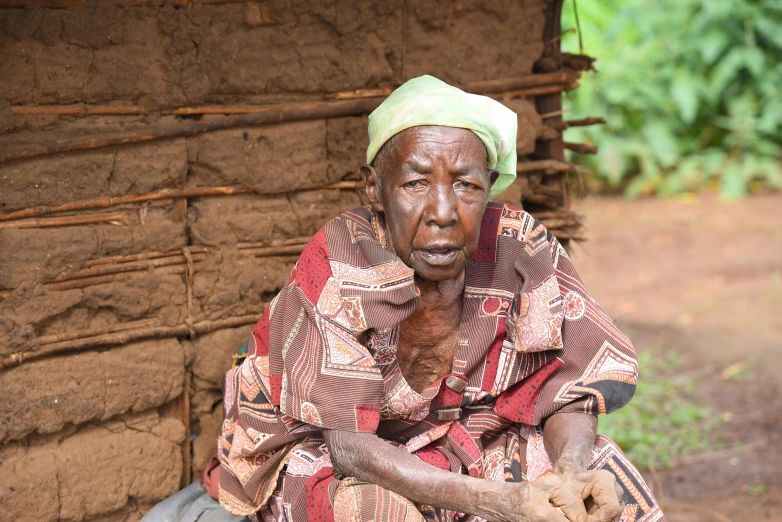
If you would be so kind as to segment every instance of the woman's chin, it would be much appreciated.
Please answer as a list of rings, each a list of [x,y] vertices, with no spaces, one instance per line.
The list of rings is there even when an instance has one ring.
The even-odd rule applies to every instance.
[[[413,262],[411,268],[414,269],[416,277],[422,280],[427,281],[436,282],[445,281],[458,278],[464,270],[465,264],[463,261],[463,256],[458,256],[454,261],[448,264],[432,264],[428,263],[422,259],[418,259]]]

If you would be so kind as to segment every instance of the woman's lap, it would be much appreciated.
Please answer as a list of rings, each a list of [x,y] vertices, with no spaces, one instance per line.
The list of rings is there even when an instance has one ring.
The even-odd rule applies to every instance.
[[[318,518],[325,520],[332,519],[336,522],[362,522],[372,520],[379,522],[418,522],[428,520],[452,520],[453,513],[428,507],[416,505],[404,497],[373,484],[363,483],[351,477],[340,481],[333,481],[324,493],[331,499],[330,504]],[[267,522],[297,522],[313,519],[313,475],[331,463],[328,455],[320,448],[311,447],[296,455],[292,465],[281,473],[278,487],[267,506],[260,514],[260,518]],[[595,440],[589,470],[604,469],[614,474],[623,491],[622,503],[624,507],[620,522],[665,522],[665,517],[640,473],[624,455],[617,445],[607,437],[599,435]]]

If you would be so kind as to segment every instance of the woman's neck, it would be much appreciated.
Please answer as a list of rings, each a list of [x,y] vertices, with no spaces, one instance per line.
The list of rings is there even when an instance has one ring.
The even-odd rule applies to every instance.
[[[464,286],[464,272],[463,270],[457,278],[443,281],[428,281],[415,276],[415,283],[420,292],[420,300],[418,306],[433,310],[440,310],[445,309],[451,311],[456,305],[460,310],[463,298]]]
[[[400,370],[410,386],[419,393],[451,371],[459,337],[463,304],[464,272],[458,278],[445,281],[427,281],[416,277],[415,281],[421,295],[417,308],[400,326],[400,335],[396,355]]]

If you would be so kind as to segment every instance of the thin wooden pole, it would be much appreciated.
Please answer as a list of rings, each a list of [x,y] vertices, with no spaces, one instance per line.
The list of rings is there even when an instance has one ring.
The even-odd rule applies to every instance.
[[[602,124],[606,123],[605,119],[597,117],[587,117],[587,118],[565,121],[565,123],[568,127],[587,126]]]
[[[102,105],[77,104],[65,105],[15,105],[10,108],[13,115],[63,115],[80,116],[103,115],[145,115],[153,112],[172,115],[199,115],[256,114],[269,113],[282,110],[287,111],[310,107],[321,102],[315,101],[297,104],[255,105],[208,105],[192,107],[182,107],[170,110],[148,111],[145,107],[137,105],[106,104]],[[484,94],[512,94],[517,92],[521,95],[533,95],[538,92],[549,93],[572,89],[580,74],[567,71],[526,75],[521,77],[468,83],[463,87],[469,92]],[[370,89],[362,89],[335,92],[324,95],[324,100],[343,101],[371,98],[384,98],[393,91],[389,86]]]
[[[547,159],[545,160],[538,160],[518,163],[517,168],[517,174],[541,171],[545,174],[550,175],[565,172],[571,172],[581,174],[590,174],[591,172],[586,167],[554,159]]]
[[[241,257],[268,257],[286,255],[297,255],[301,253],[306,245],[306,243],[302,244],[294,245],[260,247],[243,249],[241,252]]]
[[[236,245],[239,250],[244,250],[256,248],[261,248],[281,246],[305,244],[312,238],[309,236],[301,236],[282,240],[275,240],[268,242],[243,242]]]
[[[187,122],[172,125],[160,126],[140,132],[124,132],[89,136],[59,140],[48,144],[39,144],[0,151],[0,163],[18,159],[65,152],[94,149],[103,147],[143,142],[169,138],[189,137],[205,132],[242,126],[272,124],[277,123],[358,115],[370,113],[382,102],[383,98],[364,98],[364,99],[309,103],[292,106],[278,106],[257,114],[246,114],[205,121]]]
[[[596,154],[598,151],[598,147],[593,145],[584,143],[580,143],[564,142],[565,149],[571,150],[578,153],[585,154]]]
[[[138,328],[150,327],[156,322],[152,319],[146,319],[144,320],[134,321],[125,323],[121,323],[107,327],[90,329],[92,330],[71,331],[61,334],[36,337],[36,342],[41,345],[56,343],[75,339],[100,335]]]
[[[33,207],[0,214],[0,222],[43,215],[45,214],[103,208],[119,205],[170,199],[242,194],[253,193],[253,189],[244,187],[196,187],[183,189],[166,189],[151,193],[114,197],[108,196],[68,203],[57,206],[45,206]],[[295,191],[306,190],[339,189],[350,190],[363,188],[363,181],[341,181],[335,183],[303,188]],[[0,223],[0,229],[4,225]]]
[[[152,259],[178,256],[182,256],[181,248],[180,250],[165,252],[150,252],[138,254],[119,256],[113,256],[105,257],[88,261],[83,264],[83,268],[86,268],[99,265],[118,263],[122,263]],[[193,253],[203,253],[207,252],[207,247],[202,247],[192,246],[188,248]]]
[[[190,335],[191,329],[198,334],[203,334],[219,329],[232,328],[256,323],[261,314],[259,313],[211,321],[207,320],[190,325],[184,324],[171,327],[161,326],[135,329],[76,339],[46,345],[31,353],[15,353],[0,359],[0,369],[20,364],[25,361],[62,353],[90,348],[119,345],[148,338],[161,338],[185,336]]]
[[[123,213],[110,213],[112,214],[57,217],[59,218],[37,218],[5,222],[0,223],[0,229],[17,228],[37,228],[67,226],[73,226],[89,224],[107,223],[115,225],[130,225],[129,217]]]
[[[44,214],[103,208],[125,204],[130,204],[142,202],[187,197],[194,197],[251,193],[252,189],[241,187],[198,187],[185,189],[166,189],[151,193],[113,197],[108,196],[69,203],[57,206],[38,206],[0,214],[0,221],[4,221],[22,218],[37,216]]]
[[[186,264],[183,254],[180,252],[179,258],[175,257],[165,257],[161,258],[116,264],[105,264],[79,270],[59,275],[53,279],[45,280],[43,284],[51,284],[74,280],[90,278],[119,273],[145,271],[159,267]],[[205,258],[203,254],[193,255],[193,261],[203,261]]]
[[[29,6],[49,8],[64,8],[82,5],[85,0],[0,0],[0,8],[17,8]]]
[[[553,0],[546,3],[545,11],[545,23],[543,38],[546,43],[543,54],[536,65],[540,73],[556,74],[559,70],[561,62],[560,41],[556,37],[561,35],[561,18],[562,0]],[[557,168],[553,165],[543,171],[548,175],[540,185],[554,186],[559,188],[558,201],[552,202],[542,200],[547,196],[538,195],[541,199],[538,204],[550,207],[559,207],[569,208],[570,204],[569,186],[565,175],[570,169]],[[563,141],[561,134],[556,139],[536,142],[535,153],[542,157],[551,158],[566,165]],[[540,114],[547,114],[562,110],[562,98],[561,93],[551,93],[548,95],[540,96],[535,99],[536,110]],[[567,90],[571,90],[577,87],[581,72],[576,71],[568,75]],[[555,116],[547,119],[548,125],[556,127],[562,120],[561,116]],[[531,167],[531,165],[525,165],[522,169]]]
[[[352,91],[346,91],[336,92],[326,95],[325,98],[329,100],[344,100],[365,98],[383,96],[387,96],[391,94],[392,90],[390,87],[382,87],[384,88],[368,89],[359,89]]]
[[[83,288],[102,284],[126,281],[144,276],[147,271],[136,271],[128,272],[112,273],[104,275],[74,279],[53,283],[47,284],[47,290],[53,290],[60,291]],[[187,267],[183,265],[170,265],[161,267],[155,270],[155,275],[183,274],[187,272]]]
[[[499,95],[493,95],[496,97],[506,100],[517,97],[532,97],[553,94],[561,94],[563,88],[559,85],[552,85],[550,86],[546,86],[507,91]]]
[[[93,105],[75,104],[77,105],[24,105],[12,106],[11,111],[13,115],[40,115],[81,116],[104,115],[143,115],[148,113],[144,107],[133,105]]]
[[[580,77],[580,73],[570,73],[562,71],[533,74],[515,78],[471,82],[465,85],[464,89],[469,92],[480,94],[496,94],[530,88],[537,88],[547,86],[561,86],[560,91],[567,88],[576,80]]]

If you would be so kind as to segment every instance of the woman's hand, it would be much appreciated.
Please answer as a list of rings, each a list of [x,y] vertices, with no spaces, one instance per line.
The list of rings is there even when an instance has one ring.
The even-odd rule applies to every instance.
[[[558,466],[554,474],[559,477],[563,485],[570,493],[579,498],[587,513],[586,522],[613,522],[622,512],[621,504],[622,490],[616,482],[615,476],[607,470],[579,471],[571,467],[562,467]]]
[[[571,491],[556,474],[549,474],[531,482],[515,483],[506,483],[502,485],[505,491],[499,506],[492,506],[490,520],[505,522],[587,522],[587,514],[582,499]]]
[[[554,474],[559,477],[566,488],[584,503],[587,514],[586,522],[613,522],[621,513],[622,509],[620,505],[622,490],[617,484],[613,474],[605,470],[588,471],[587,469],[597,430],[597,418],[589,414],[579,413],[558,413],[548,418],[544,427],[544,442],[551,461],[555,463]]]

